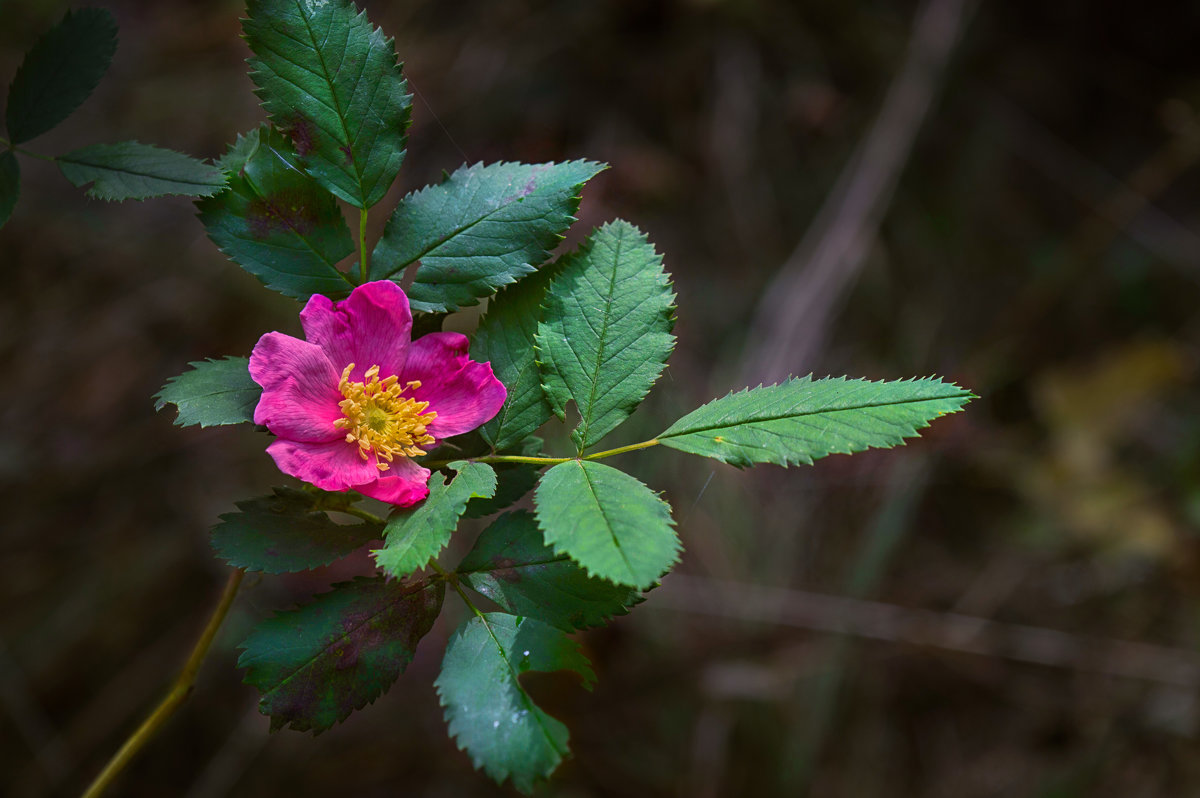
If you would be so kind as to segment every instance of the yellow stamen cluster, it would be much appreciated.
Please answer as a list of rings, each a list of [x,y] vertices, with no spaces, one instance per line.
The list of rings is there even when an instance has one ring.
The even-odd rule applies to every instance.
[[[358,444],[360,456],[367,461],[374,455],[376,467],[381,471],[388,470],[390,462],[397,456],[417,457],[426,453],[422,447],[435,443],[435,438],[426,432],[426,427],[437,417],[435,412],[425,412],[429,402],[420,402],[402,395],[405,390],[420,388],[420,382],[414,380],[400,386],[396,375],[379,380],[379,366],[372,366],[365,373],[365,382],[352,382],[349,377],[355,367],[353,363],[344,368],[338,387],[345,399],[338,404],[344,417],[334,422],[336,427],[347,431],[346,442]]]

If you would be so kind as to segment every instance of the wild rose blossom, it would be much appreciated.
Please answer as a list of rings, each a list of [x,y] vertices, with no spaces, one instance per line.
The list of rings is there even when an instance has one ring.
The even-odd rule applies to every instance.
[[[490,364],[469,360],[467,338],[459,333],[437,332],[411,341],[412,318],[407,297],[399,286],[388,280],[358,285],[346,300],[335,302],[322,295],[312,296],[299,316],[307,341],[277,332],[265,333],[254,348],[249,361],[250,377],[264,389],[253,418],[278,438],[266,448],[282,472],[329,491],[352,490],[398,506],[409,506],[427,497],[430,471],[410,459],[424,454],[441,440],[474,429],[494,417],[506,399],[506,388],[493,374]]]

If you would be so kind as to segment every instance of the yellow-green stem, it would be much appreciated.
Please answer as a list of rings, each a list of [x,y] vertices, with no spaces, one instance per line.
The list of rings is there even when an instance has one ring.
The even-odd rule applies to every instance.
[[[520,463],[537,465],[541,466],[561,464],[573,460],[598,460],[632,451],[648,448],[660,444],[656,438],[650,440],[590,454],[582,457],[554,457],[503,455],[488,455],[469,459],[474,462],[483,463]],[[439,468],[447,465],[455,460],[441,460],[422,463],[426,468]]]
[[[225,619],[236,595],[244,574],[244,570],[236,569],[230,574],[220,599],[202,634],[197,641],[186,663],[166,696],[130,737],[125,742],[83,794],[83,798],[99,798],[112,782],[154,736],[175,711],[191,693],[198,672],[216,634]]]

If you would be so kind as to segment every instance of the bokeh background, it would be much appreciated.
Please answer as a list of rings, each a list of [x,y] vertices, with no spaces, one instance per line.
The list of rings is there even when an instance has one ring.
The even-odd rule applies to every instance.
[[[593,694],[553,675],[530,684],[541,703],[570,726],[574,753],[542,796],[1128,797],[1200,795],[1200,488],[1200,396],[1194,388],[1200,332],[1200,9],[1193,2],[718,0],[369,2],[365,8],[395,40],[417,95],[407,165],[384,207],[464,161],[598,159],[613,166],[588,185],[573,240],[616,215],[642,226],[664,254],[678,294],[678,346],[658,390],[612,442],[640,440],[706,399],[791,372],[891,378],[937,374],[970,387],[982,397],[905,448],[822,460],[814,468],[737,470],[670,451],[636,452],[621,463],[670,499],[687,549],[680,567],[630,615],[581,638],[601,677]],[[22,201],[0,237],[0,792],[11,796],[76,795],[168,686],[215,601],[226,571],[206,543],[217,514],[281,481],[263,450],[267,438],[247,429],[176,429],[149,397],[191,359],[248,352],[264,330],[297,331],[296,308],[221,258],[182,199],[108,205],[87,200],[46,163],[23,158]],[[235,666],[236,644],[256,621],[368,566],[362,557],[330,571],[249,580],[189,702],[113,790],[127,796],[502,796],[447,739],[431,684],[459,610],[450,608],[387,696],[322,736],[268,730]],[[122,26],[117,59],[98,91],[71,120],[29,146],[49,155],[89,143],[133,138],[211,158],[262,118],[245,72],[237,2],[107,2]],[[0,1],[0,81],[7,83],[28,46],[66,10],[61,2]]]

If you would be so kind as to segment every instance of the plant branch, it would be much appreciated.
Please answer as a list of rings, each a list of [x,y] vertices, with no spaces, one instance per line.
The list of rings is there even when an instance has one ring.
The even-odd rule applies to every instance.
[[[602,451],[579,457],[558,457],[503,455],[489,455],[472,458],[456,458],[452,460],[441,460],[422,463],[427,468],[439,468],[461,459],[467,459],[472,462],[483,463],[521,463],[539,465],[555,465],[574,460],[597,460],[632,451],[648,448],[660,444],[656,438],[650,440]]]
[[[218,631],[226,617],[236,595],[244,574],[244,570],[236,569],[230,574],[218,603],[203,632],[197,641],[187,661],[166,696],[130,737],[125,742],[83,794],[83,798],[98,798],[151,739],[191,693],[198,672]]]
[[[15,145],[5,138],[0,137],[0,145],[12,151],[31,157],[50,162],[56,162],[55,158],[30,151]]]

